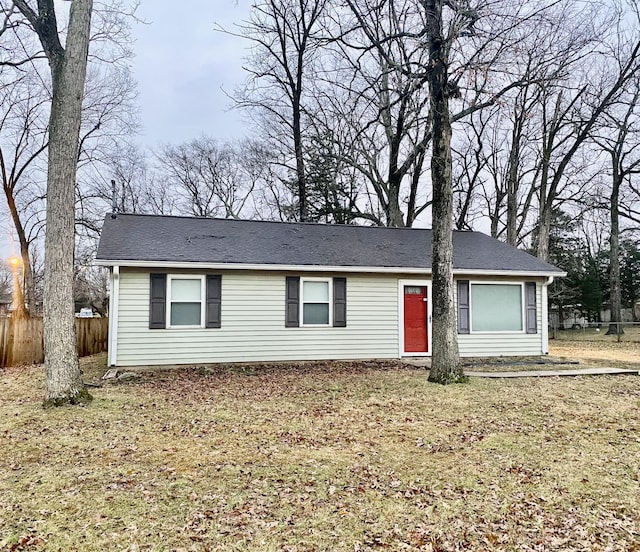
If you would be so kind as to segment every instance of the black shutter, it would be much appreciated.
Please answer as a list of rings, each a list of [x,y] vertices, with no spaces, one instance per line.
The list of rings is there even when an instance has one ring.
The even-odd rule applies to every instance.
[[[300,279],[299,277],[291,276],[286,276],[286,300],[285,305],[286,309],[285,314],[285,327],[299,327],[300,323],[299,318]]]
[[[346,327],[347,324],[346,319],[346,277],[337,277],[333,279],[333,327]]]
[[[149,329],[164,329],[166,326],[166,274],[152,274],[150,276],[150,298],[149,321]]]
[[[205,325],[206,328],[221,328],[221,275],[206,275],[206,302]]]
[[[458,334],[470,334],[470,286],[468,280],[457,280],[457,314]]]
[[[525,282],[526,308],[526,333],[531,334],[537,333],[537,316],[536,293],[536,282]]]

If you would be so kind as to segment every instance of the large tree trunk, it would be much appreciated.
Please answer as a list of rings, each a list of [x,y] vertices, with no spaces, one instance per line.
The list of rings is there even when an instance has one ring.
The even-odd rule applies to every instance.
[[[73,293],[73,269],[75,234],[74,228],[75,216],[75,186],[82,101],[86,71],[91,16],[93,4],[92,0],[73,0],[71,11],[65,50],[49,57],[53,83],[53,97],[50,120],[50,134],[48,163],[44,295],[44,337],[46,380],[46,394],[45,405],[56,405],[83,402],[91,398],[83,384],[77,355]]]
[[[405,227],[404,216],[401,209],[399,201],[401,177],[398,178],[398,175],[390,175],[390,179],[388,187],[389,193],[388,198],[386,218],[387,218],[387,226],[392,227]]]
[[[620,272],[619,251],[619,212],[618,205],[621,180],[617,170],[618,164],[614,157],[614,169],[613,182],[611,194],[610,217],[611,228],[610,232],[610,250],[609,254],[610,268],[609,276],[610,280],[610,307],[611,317],[607,335],[624,334],[622,326],[618,323],[622,322],[622,310]]]
[[[451,151],[451,122],[448,101],[448,63],[445,40],[443,35],[442,0],[427,0],[425,4],[429,38],[430,56],[429,84],[431,96],[431,109],[433,121],[432,156],[431,164],[433,193],[432,214],[433,236],[432,255],[433,309],[433,339],[432,364],[428,381],[445,384],[463,381],[464,377],[460,361],[458,348],[453,288],[453,245],[452,241],[453,221],[453,187]]]

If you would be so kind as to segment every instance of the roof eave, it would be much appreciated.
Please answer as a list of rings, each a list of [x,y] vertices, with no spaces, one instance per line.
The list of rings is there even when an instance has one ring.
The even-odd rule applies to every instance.
[[[104,259],[96,258],[95,263],[101,266],[122,266],[134,268],[200,269],[213,270],[257,270],[276,271],[339,272],[380,273],[431,274],[431,268],[421,267],[347,266],[319,265],[298,265],[234,263],[218,263],[196,262],[125,260]],[[477,275],[530,277],[534,276],[547,277],[551,276],[560,277],[566,276],[565,272],[546,270],[526,270],[464,269],[453,269],[455,275]]]

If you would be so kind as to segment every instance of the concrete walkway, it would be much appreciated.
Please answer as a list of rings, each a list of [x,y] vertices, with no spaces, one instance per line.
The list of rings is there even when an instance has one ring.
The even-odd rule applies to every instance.
[[[640,375],[639,370],[612,368],[604,367],[602,368],[591,368],[558,370],[542,370],[520,371],[490,372],[473,371],[465,370],[465,375],[469,377],[498,378],[538,377],[580,376],[609,375]]]
[[[581,376],[606,375],[640,375],[640,371],[636,369],[628,369],[608,367],[593,367],[591,368],[563,369],[557,370],[548,369],[536,370],[504,371],[486,371],[474,370],[473,368],[464,370],[465,375],[469,377],[498,378],[546,377]],[[431,364],[431,358],[417,357],[415,358],[403,358],[404,363],[414,366],[429,369]],[[540,362],[520,362],[514,361],[514,365],[542,364],[547,365],[562,364],[556,361]]]

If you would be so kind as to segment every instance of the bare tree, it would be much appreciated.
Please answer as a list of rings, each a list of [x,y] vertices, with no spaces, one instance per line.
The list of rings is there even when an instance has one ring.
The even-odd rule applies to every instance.
[[[83,385],[77,354],[73,297],[73,265],[75,238],[74,198],[81,120],[83,92],[85,81],[93,4],[92,0],[72,0],[64,48],[61,42],[53,0],[39,0],[35,10],[24,0],[15,0],[15,4],[37,34],[50,66],[53,98],[49,126],[49,143],[47,193],[47,212],[45,246],[45,281],[44,334],[46,383],[47,389],[45,404],[55,406],[70,403],[84,402],[92,398]]]
[[[482,214],[481,208],[477,206],[478,197],[482,197],[485,188],[485,184],[492,167],[491,161],[497,157],[496,153],[491,146],[495,145],[495,141],[490,141],[488,152],[486,142],[490,139],[488,130],[489,123],[495,115],[495,110],[486,109],[470,115],[469,120],[460,124],[461,131],[456,142],[452,147],[454,206],[454,221],[456,229],[461,230],[471,229],[475,219]],[[500,189],[496,186],[495,214],[490,212],[492,236],[497,238],[497,220],[503,195],[499,195]]]
[[[342,126],[346,121],[350,130],[344,137],[346,158],[365,180],[379,207],[368,213],[360,211],[359,216],[385,226],[411,226],[419,215],[429,207],[430,199],[423,186],[423,176],[427,169],[426,158],[431,137],[430,102],[426,74],[415,70],[428,64],[428,50],[415,34],[415,27],[422,24],[420,5],[412,0],[400,0],[377,2],[347,0],[348,13],[338,3],[332,13],[334,39],[331,43],[331,64],[325,63],[326,74],[321,77],[328,83],[317,101],[326,110],[329,105],[333,116],[327,119],[330,125]],[[376,210],[383,212],[383,217],[376,217]]]
[[[452,129],[449,98],[456,93],[450,82],[450,53],[452,42],[457,39],[460,33],[471,21],[464,11],[451,10],[449,29],[446,28],[445,2],[441,0],[426,0],[425,5],[425,21],[429,47],[430,61],[428,75],[433,125],[432,154],[431,165],[433,197],[432,210],[433,237],[432,254],[433,306],[433,353],[429,381],[446,384],[464,380],[457,343],[453,282],[453,243],[452,239],[453,197],[453,182],[451,144]]]
[[[34,277],[31,258],[45,227],[46,203],[45,199],[46,163],[51,97],[51,86],[46,67],[40,58],[44,56],[36,33],[30,31],[12,2],[1,3],[2,12],[7,18],[8,24],[2,37],[3,51],[0,60],[0,93],[2,100],[0,111],[0,172],[4,192],[15,233],[18,239],[24,270],[25,303],[32,312],[34,304]],[[91,191],[99,177],[99,165],[109,161],[105,156],[116,147],[120,147],[124,136],[129,137],[136,132],[135,87],[128,67],[120,63],[129,53],[126,46],[130,43],[128,20],[131,14],[121,10],[123,6],[116,0],[110,4],[103,6],[93,27],[91,39],[94,52],[83,95],[83,120],[80,133],[78,184],[76,191],[79,224],[97,229],[105,207],[93,205]],[[100,210],[99,215],[90,218],[87,213]]]
[[[3,263],[0,263],[0,301],[5,304],[11,300],[12,296],[12,272],[10,268]]]
[[[74,276],[74,297],[76,302],[80,302],[83,307],[88,307],[102,316],[107,316],[109,301],[109,271],[102,267],[96,266],[93,261],[94,257],[93,246],[81,251],[76,256],[76,260]]]
[[[536,174],[535,153],[532,147],[535,131],[532,110],[535,105],[533,100],[529,101],[529,94],[535,86],[525,81],[522,87],[504,99],[499,105],[472,113],[467,120],[460,122],[465,135],[458,134],[454,149],[454,165],[457,184],[455,188],[456,212],[456,228],[461,229],[471,229],[475,223],[485,217],[489,219],[491,237],[505,239],[510,245],[521,246],[526,237],[531,233],[532,207],[534,203]]]
[[[220,143],[212,138],[204,136],[181,145],[164,145],[156,155],[157,169],[162,179],[177,191],[176,198],[177,207],[180,212],[203,217],[238,218],[251,202],[256,182],[244,168],[243,155],[240,148],[227,143]]]
[[[38,183],[44,171],[41,161],[42,155],[48,144],[48,110],[50,98],[47,90],[43,89],[41,82],[32,72],[25,72],[14,81],[0,88],[0,179],[11,219],[18,241],[24,277],[17,313],[26,315],[34,306],[34,282],[30,254],[32,244],[38,237],[42,228],[42,201],[45,194]]]
[[[500,68],[517,77],[517,86],[506,92],[490,108],[486,107],[468,115],[468,120],[459,120],[467,130],[464,140],[456,139],[456,149],[468,152],[466,156],[458,155],[456,160],[457,172],[461,181],[457,194],[459,209],[458,227],[464,227],[464,221],[459,218],[469,210],[477,215],[477,211],[473,209],[473,200],[479,200],[485,204],[482,208],[491,225],[491,235],[496,238],[503,237],[512,245],[521,246],[530,236],[538,221],[535,213],[544,157],[541,145],[545,136],[545,93],[552,89],[565,87],[570,89],[580,71],[580,67],[592,50],[600,28],[594,22],[601,22],[602,18],[591,6],[580,8],[575,3],[561,1],[545,7],[540,14],[522,14],[523,24],[514,23],[512,43],[493,69],[493,79],[507,83],[508,78],[500,73]],[[474,188],[480,192],[473,194]]]
[[[326,0],[262,0],[253,5],[251,19],[241,29],[241,35],[252,43],[253,49],[246,68],[250,76],[245,88],[237,94],[237,106],[251,109],[262,117],[265,132],[273,143],[282,146],[282,165],[293,170],[297,184],[298,218],[302,222],[308,218],[305,159],[305,137],[307,101],[305,91],[311,80],[314,56],[323,39],[319,36],[320,24]]]
[[[552,211],[562,199],[562,193],[567,183],[566,173],[580,150],[585,144],[608,108],[616,102],[624,90],[640,72],[640,31],[633,21],[629,24],[629,11],[616,12],[613,21],[605,20],[598,29],[598,40],[599,48],[594,50],[588,61],[588,65],[583,65],[581,78],[577,81],[574,73],[569,81],[545,83],[541,101],[542,109],[540,180],[538,192],[539,214],[537,237],[537,257],[547,261],[549,254],[549,234],[552,221]],[[595,47],[595,41],[591,41],[591,48]],[[611,29],[607,34],[606,27]]]
[[[620,232],[621,205],[625,205],[625,185],[633,175],[640,174],[640,114],[639,110],[640,90],[640,77],[633,80],[621,98],[604,113],[603,121],[593,138],[598,147],[609,156],[610,176],[611,176],[609,201],[607,205],[603,205],[609,213],[610,230],[609,249],[609,275],[611,322],[607,334],[624,333],[622,326],[615,322],[622,322],[622,300],[620,266]]]

